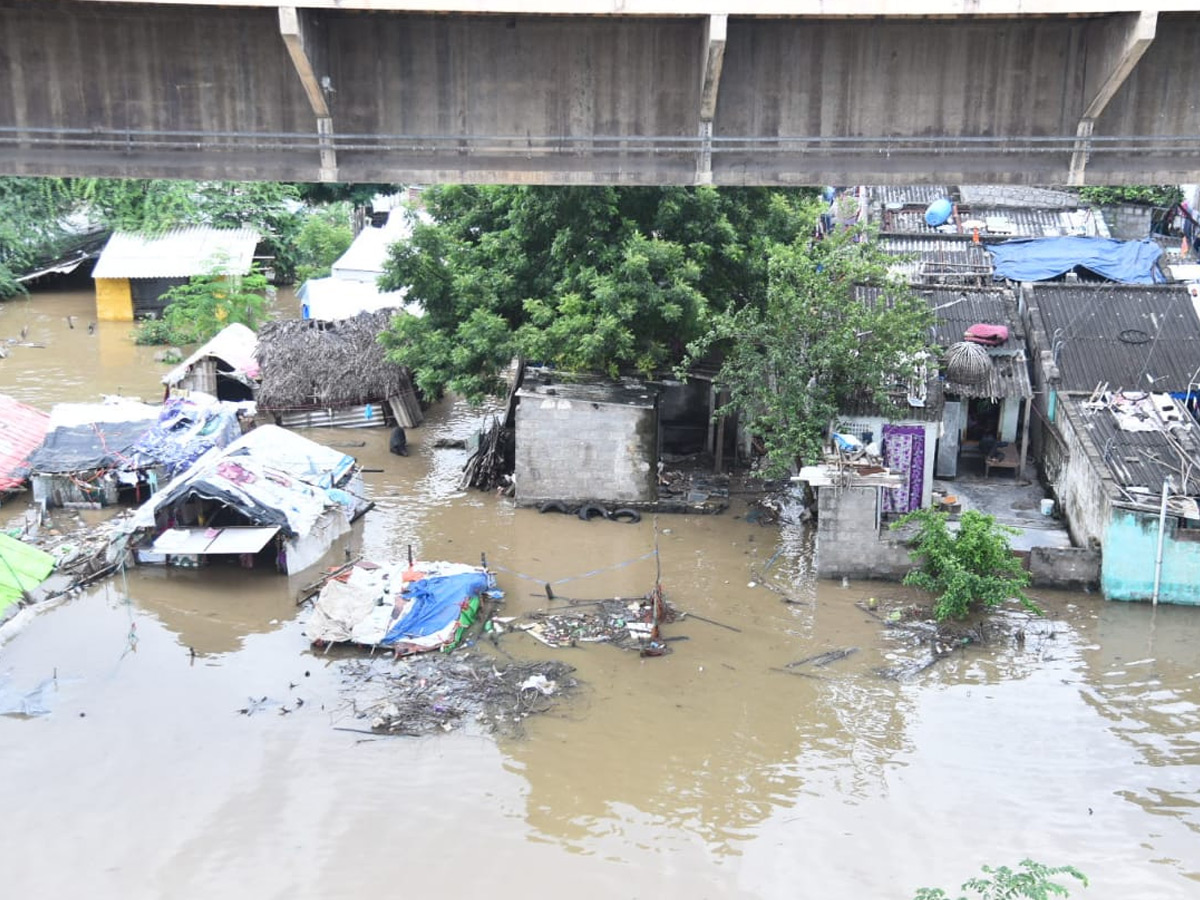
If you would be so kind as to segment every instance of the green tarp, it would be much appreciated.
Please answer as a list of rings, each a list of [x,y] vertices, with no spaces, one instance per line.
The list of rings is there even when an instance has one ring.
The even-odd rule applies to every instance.
[[[0,618],[11,605],[20,601],[24,593],[31,591],[43,582],[53,570],[55,563],[52,555],[0,533]]]

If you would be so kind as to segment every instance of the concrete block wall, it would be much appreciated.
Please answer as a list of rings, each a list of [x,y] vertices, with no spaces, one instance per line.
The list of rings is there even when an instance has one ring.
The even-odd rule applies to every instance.
[[[879,500],[878,489],[873,487],[831,487],[817,489],[818,501],[817,572],[819,577],[831,578],[846,577],[899,580],[912,569],[908,545],[903,541],[892,537],[892,532],[879,529],[876,524],[876,510]]]
[[[1152,207],[1139,204],[1120,204],[1103,208],[1103,216],[1108,225],[1112,237],[1121,240],[1143,240],[1149,236],[1153,211]]]
[[[550,396],[522,396],[516,412],[515,496],[519,504],[530,505],[547,500],[584,501],[595,500],[607,503],[652,503],[657,500],[657,410],[653,407],[604,403]]]
[[[1074,590],[1098,587],[1100,582],[1101,554],[1098,548],[1069,548],[1035,547],[1029,553],[1029,569],[1034,587]]]

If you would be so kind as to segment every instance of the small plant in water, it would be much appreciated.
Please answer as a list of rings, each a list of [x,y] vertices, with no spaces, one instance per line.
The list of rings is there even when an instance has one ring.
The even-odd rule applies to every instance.
[[[948,514],[928,509],[919,509],[908,514],[891,527],[896,528],[915,523],[917,527],[911,558],[921,565],[905,577],[904,583],[938,594],[933,610],[938,621],[968,616],[975,604],[990,609],[1011,598],[1016,598],[1030,610],[1040,613],[1038,607],[1022,592],[1031,579],[1012,552],[1008,536],[1018,533],[1015,529],[996,523],[994,517],[974,510],[965,511],[960,517],[958,532],[951,532],[948,526]]]
[[[970,898],[961,894],[956,900],[1021,900],[1049,900],[1054,897],[1067,897],[1071,894],[1068,888],[1056,880],[1065,875],[1087,887],[1089,881],[1084,874],[1072,866],[1050,867],[1025,858],[1019,865],[1019,869],[1015,871],[1006,866],[995,868],[986,865],[982,867],[983,877],[972,878],[962,885],[962,890],[973,892]],[[951,900],[951,896],[939,888],[921,888],[912,900]]]

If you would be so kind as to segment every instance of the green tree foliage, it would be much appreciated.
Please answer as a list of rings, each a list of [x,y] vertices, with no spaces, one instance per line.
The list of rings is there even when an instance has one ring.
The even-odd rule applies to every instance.
[[[869,401],[887,412],[918,373],[931,336],[932,315],[927,303],[900,282],[886,278],[887,257],[859,233],[847,230],[812,244],[805,238],[768,246],[764,302],[729,307],[715,315],[707,332],[689,346],[689,363],[718,349],[725,357],[716,381],[729,394],[721,413],[738,412],[742,422],[765,441],[768,472],[778,475],[794,464],[819,460],[828,425],[851,400]],[[855,285],[878,285],[878,298],[870,304],[855,300]]]
[[[337,203],[348,203],[356,207],[369,205],[376,195],[392,195],[403,189],[402,185],[387,183],[294,183],[294,187],[303,201],[314,206],[329,205]]]
[[[1062,882],[1062,876],[1069,876],[1086,888],[1089,882],[1084,874],[1072,866],[1050,867],[1025,858],[1015,871],[1005,866],[995,868],[982,866],[983,877],[972,878],[962,885],[962,890],[972,892],[971,898],[961,894],[957,900],[1046,900],[1056,897],[1068,897],[1071,891]],[[951,900],[951,896],[942,889],[921,888],[912,900]]]
[[[1041,612],[1023,591],[1031,579],[1011,550],[1009,538],[1017,530],[996,523],[994,517],[975,510],[964,511],[960,517],[958,532],[951,532],[948,526],[948,514],[929,509],[919,509],[908,514],[891,527],[898,528],[912,523],[917,526],[911,558],[921,564],[904,578],[904,583],[938,594],[934,609],[936,619],[963,618],[976,607],[991,608],[1015,597],[1034,612]]]
[[[144,322],[135,336],[136,343],[194,344],[208,340],[229,324],[240,323],[254,330],[266,319],[268,282],[256,266],[248,275],[226,275],[219,262],[205,274],[192,277],[188,283],[168,290],[163,297],[169,301],[161,321]]]
[[[423,196],[433,223],[416,223],[411,240],[394,245],[380,286],[386,290],[407,289],[409,298],[423,304],[425,317],[398,317],[384,339],[393,360],[412,369],[423,392],[435,397],[448,388],[474,399],[501,390],[498,373],[516,355],[575,371],[648,373],[679,361],[689,340],[702,333],[713,310],[765,301],[765,251],[770,242],[790,239],[812,221],[811,192],[666,188],[450,186],[430,189]]]
[[[311,278],[321,278],[329,275],[332,264],[350,247],[354,237],[350,224],[350,206],[342,201],[328,206],[315,209],[305,217],[296,237],[296,282],[301,283]]]
[[[1182,190],[1176,185],[1130,185],[1128,186],[1092,186],[1079,188],[1079,194],[1082,199],[1091,204],[1100,206],[1123,203],[1139,203],[1169,209],[1183,200]]]
[[[64,226],[63,221],[73,208],[74,201],[63,179],[4,177],[0,179],[0,300],[24,293],[25,289],[16,278],[40,259],[54,257],[58,248],[70,242],[74,237]]]
[[[267,182],[207,182],[159,180],[75,179],[68,185],[72,195],[101,221],[113,229],[152,235],[174,228],[192,225],[208,225],[221,228],[251,227],[260,233],[265,252],[274,257],[277,279],[290,282],[294,277],[296,264],[296,239],[302,223],[298,190],[291,184]]]

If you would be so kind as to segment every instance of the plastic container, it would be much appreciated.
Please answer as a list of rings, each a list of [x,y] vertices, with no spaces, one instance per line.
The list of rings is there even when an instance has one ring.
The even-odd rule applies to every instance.
[[[1040,509],[1043,516],[1049,517],[1053,516],[1054,512],[1055,503],[1053,499],[1046,498],[1040,501]]]
[[[937,227],[946,223],[950,218],[953,212],[953,204],[947,197],[933,201],[927,208],[925,214],[925,220],[927,225],[931,227]]]

